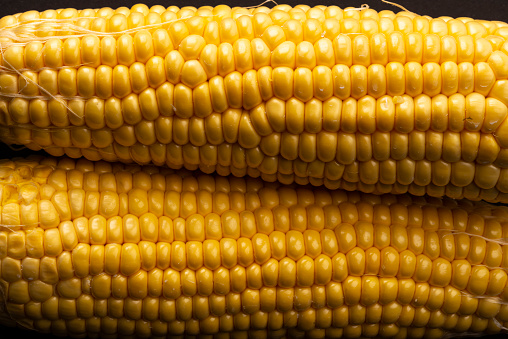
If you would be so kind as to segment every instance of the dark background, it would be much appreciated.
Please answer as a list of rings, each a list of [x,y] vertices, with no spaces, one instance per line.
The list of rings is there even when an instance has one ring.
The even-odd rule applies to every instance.
[[[105,0],[101,1],[95,0],[41,0],[37,1],[31,0],[0,0],[0,17],[30,10],[44,11],[45,10],[71,7],[79,9],[90,8],[110,7],[114,8],[124,6],[129,7],[137,3],[142,2],[149,6],[159,4],[167,7],[172,5],[183,6],[193,6],[197,7],[205,5],[215,6],[221,4],[226,4],[230,6],[254,6],[260,4],[263,0],[204,0],[182,1],[132,0]],[[428,15],[432,17],[446,16],[457,17],[471,17],[476,19],[508,21],[508,0],[391,0],[403,6],[410,11],[423,15]],[[397,13],[399,9],[379,0],[323,0],[319,1],[309,0],[303,1],[281,1],[280,4],[286,3],[292,5],[304,3],[310,6],[319,5],[336,5],[342,8],[351,6],[358,7],[365,3],[375,10],[392,10]],[[0,142],[0,158],[11,158],[21,156],[26,156],[35,152],[26,149],[19,150],[17,145],[14,150]],[[12,338],[16,336],[33,335],[35,333],[17,329],[0,327],[0,338]],[[36,334],[37,338],[44,339],[56,339],[50,335]],[[507,338],[506,335],[491,335],[484,338],[495,339]],[[267,3],[266,6],[273,7],[272,3]]]

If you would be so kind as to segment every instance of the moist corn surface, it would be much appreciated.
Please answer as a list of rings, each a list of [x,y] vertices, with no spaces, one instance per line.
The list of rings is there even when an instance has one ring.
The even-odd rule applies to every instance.
[[[224,175],[262,177],[265,181],[306,184],[378,193],[403,193],[508,202],[508,27],[507,23],[448,17],[432,18],[409,13],[320,6],[238,8],[220,7],[169,7],[137,5],[131,8],[31,11],[0,19],[0,133],[2,141],[48,151],[53,155],[161,165]]]
[[[216,338],[323,338],[392,336],[396,338],[434,338],[462,333],[496,333],[508,326],[508,291],[506,270],[508,266],[508,208],[475,202],[399,195],[379,195],[267,183],[257,179],[184,174],[157,167],[80,160],[31,157],[1,161],[0,166],[0,276],[1,298],[0,323],[7,325],[15,322],[38,331],[76,337],[161,337],[199,334]]]

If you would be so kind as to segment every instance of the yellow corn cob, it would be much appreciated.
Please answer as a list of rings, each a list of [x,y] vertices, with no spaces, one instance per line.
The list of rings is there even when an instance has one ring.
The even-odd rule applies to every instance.
[[[225,175],[261,177],[267,181],[293,182],[377,193],[403,193],[508,202],[508,42],[507,23],[445,18],[435,19],[404,12],[344,9],[336,7],[278,6],[271,10],[263,6],[255,9],[220,7],[184,8],[137,5],[132,8],[28,12],[2,18],[0,22],[2,53],[0,76],[0,135],[3,142],[25,145],[31,149],[44,149],[56,156],[84,157],[88,159],[156,164]]]
[[[480,332],[497,332],[508,326],[508,291],[506,270],[508,266],[508,207],[445,199],[359,193],[269,184],[253,179],[171,174],[173,170],[79,160],[32,157],[2,161],[0,165],[0,201],[2,230],[0,234],[0,284],[4,305],[1,323],[8,324],[13,321],[40,331],[73,336],[149,336],[217,334],[219,338],[258,337],[319,338],[393,336],[397,338],[438,338],[447,333]]]

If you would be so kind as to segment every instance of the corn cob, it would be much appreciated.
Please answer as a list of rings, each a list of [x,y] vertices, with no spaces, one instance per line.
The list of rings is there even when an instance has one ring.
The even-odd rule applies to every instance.
[[[254,336],[280,338],[285,336],[318,338],[394,336],[398,338],[438,338],[448,333],[478,332],[495,333],[508,326],[508,291],[506,270],[508,266],[508,208],[484,203],[402,195],[374,195],[363,193],[269,184],[257,179],[174,173],[171,169],[78,160],[31,157],[2,161],[0,165],[0,201],[2,230],[0,234],[0,284],[4,305],[1,324],[15,322],[39,331],[72,336],[150,336],[214,334],[221,338]]]
[[[507,23],[445,17],[434,19],[405,12],[343,9],[336,7],[281,6],[253,9],[220,7],[185,8],[137,5],[132,8],[30,12],[1,18],[0,139],[8,143],[25,145],[31,149],[44,149],[53,155],[161,165],[226,175],[261,177],[266,181],[317,185],[376,193],[403,193],[508,202],[508,42]]]

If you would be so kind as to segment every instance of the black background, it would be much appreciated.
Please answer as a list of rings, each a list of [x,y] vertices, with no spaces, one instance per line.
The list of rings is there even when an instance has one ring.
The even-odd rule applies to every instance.
[[[432,17],[446,16],[457,17],[471,17],[476,19],[508,21],[508,0],[422,0],[418,1],[412,0],[391,0],[403,6],[407,9],[421,15],[428,15]],[[101,1],[95,0],[41,0],[37,1],[31,0],[16,0],[12,1],[0,0],[0,17],[30,10],[43,11],[49,9],[67,8],[69,7],[78,9],[108,7],[114,8],[124,6],[129,7],[139,2],[134,0],[105,0]],[[169,6],[173,5],[182,6],[193,6],[197,7],[205,5],[215,6],[221,4],[226,4],[230,6],[257,6],[264,0],[209,0],[177,1],[173,0],[163,1],[146,0],[142,2],[148,6],[157,5]],[[379,0],[363,0],[358,1],[350,0],[329,0],[313,1],[290,1],[280,2],[280,4],[286,3],[292,5],[304,3],[310,6],[319,5],[336,5],[343,8],[351,6],[358,7],[365,3],[375,10],[392,10],[397,13],[399,9]],[[34,335],[41,339],[52,339],[56,338],[49,335],[37,334],[18,329],[0,327],[0,338],[12,338],[16,336]],[[4,144],[0,143],[0,158],[10,158],[29,155],[35,152],[25,149],[20,151],[17,146],[13,149]],[[491,335],[484,338],[494,339],[507,338],[507,335]],[[272,3],[267,3],[266,6],[273,7]]]

